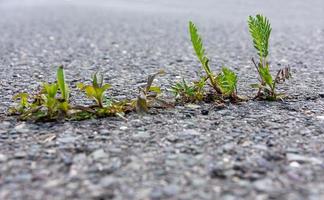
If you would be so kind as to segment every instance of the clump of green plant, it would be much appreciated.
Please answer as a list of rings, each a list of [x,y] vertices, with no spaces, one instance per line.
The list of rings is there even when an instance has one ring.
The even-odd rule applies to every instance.
[[[198,32],[196,25],[190,21],[189,24],[189,31],[191,39],[192,44],[195,52],[202,66],[202,67],[206,74],[206,76],[202,77],[201,80],[208,81],[209,85],[214,89],[214,98],[221,101],[227,98],[234,100],[234,101],[241,100],[237,94],[237,80],[238,80],[237,76],[233,71],[226,67],[222,67],[221,73],[215,74],[211,69],[209,63],[209,58],[207,57],[205,49],[203,45],[202,39]],[[177,97],[179,95],[181,100],[192,102],[197,101],[201,101],[203,98],[200,96],[204,94],[203,89],[205,85],[203,82],[199,81],[197,86],[195,84],[188,86],[185,81],[178,83],[172,88]]]
[[[171,87],[171,91],[175,96],[175,98],[180,100],[181,102],[188,103],[192,103],[199,102],[203,100],[205,96],[205,92],[204,89],[206,82],[205,78],[201,78],[199,81],[188,84],[184,79],[180,82],[177,83]]]
[[[94,100],[97,104],[88,107],[78,106],[74,108],[76,108],[84,111],[85,112],[92,113],[96,115],[97,117],[114,116],[114,115],[119,116],[123,118],[124,112],[127,111],[127,106],[126,108],[127,101],[117,102],[110,99],[105,96],[105,92],[112,86],[110,84],[104,83],[104,79],[102,74],[97,73],[96,72],[92,77],[92,84],[90,85],[86,85],[82,83],[78,83],[77,86],[81,91],[85,92],[85,93],[89,98]]]
[[[19,102],[17,106],[9,109],[9,112],[13,114],[16,113],[22,113],[32,105],[28,102],[29,94],[27,93],[20,93],[16,95],[12,98],[15,100],[19,100]]]
[[[128,100],[117,102],[105,97],[105,91],[111,87],[110,85],[103,82],[103,76],[96,73],[94,74],[91,85],[86,85],[82,83],[77,85],[80,90],[84,91],[89,98],[93,99],[97,104],[89,106],[75,105],[70,105],[69,100],[69,87],[65,80],[65,76],[63,66],[59,66],[57,72],[57,81],[53,83],[43,83],[41,90],[35,95],[29,95],[26,93],[21,93],[14,96],[14,100],[19,100],[19,104],[15,107],[9,109],[10,114],[15,114],[20,115],[20,119],[23,120],[50,121],[59,119],[74,120],[80,120],[97,117],[115,116],[119,116],[123,118],[124,113],[131,110]]]
[[[235,73],[231,70],[226,67],[222,67],[222,71],[216,75],[211,70],[209,64],[209,59],[206,55],[201,36],[199,35],[198,30],[194,23],[190,21],[189,24],[189,30],[192,44],[196,54],[205,72],[207,77],[206,80],[209,80],[209,83],[215,91],[217,96],[223,98],[231,98],[238,101],[239,97],[237,95],[237,77]]]
[[[62,116],[66,115],[70,107],[69,102],[69,92],[68,85],[66,84],[63,66],[60,66],[57,71],[57,81],[54,83],[43,83],[41,91],[37,94],[33,96],[28,95],[27,93],[20,93],[13,97],[16,100],[20,100],[19,105],[16,107],[9,110],[10,114],[19,114],[22,120],[30,119],[41,120],[52,120],[60,118]],[[58,92],[60,92],[61,96],[58,96]],[[31,99],[29,103],[29,98]]]
[[[163,100],[159,98],[159,96],[162,92],[161,93],[161,88],[158,86],[154,86],[153,83],[154,79],[159,75],[163,75],[165,72],[162,70],[158,72],[148,76],[147,82],[146,83],[144,87],[140,87],[139,89],[139,93],[136,99],[132,101],[132,104],[135,109],[138,113],[146,113],[148,112],[150,107],[153,107],[154,104],[157,103],[163,106],[169,105],[168,103]]]
[[[77,86],[80,90],[85,92],[87,96],[95,101],[98,107],[103,108],[104,106],[104,99],[106,90],[107,90],[112,86],[109,84],[104,84],[103,76],[102,74],[98,75],[98,73],[95,73],[92,77],[92,85],[86,85],[82,83],[77,84]]]
[[[163,106],[170,105],[158,97],[161,93],[161,88],[152,84],[156,76],[164,74],[163,70],[149,76],[147,82],[144,87],[140,87],[137,99],[133,100],[125,99],[120,101],[116,101],[111,98],[107,98],[105,94],[106,92],[111,86],[110,84],[104,83],[103,75],[96,73],[92,76],[91,84],[78,83],[76,88],[78,88],[87,95],[87,97],[95,101],[95,105],[86,106],[69,104],[69,98],[70,94],[68,85],[65,80],[65,76],[63,66],[60,66],[57,71],[57,80],[53,83],[43,83],[41,90],[34,95],[30,95],[26,93],[20,93],[14,96],[14,100],[20,101],[17,106],[9,109],[9,114],[19,115],[21,120],[50,121],[61,119],[70,120],[82,120],[90,118],[106,117],[111,116],[117,116],[125,119],[125,113],[134,111],[141,112],[148,112],[149,108],[154,107]]]
[[[279,98],[283,97],[283,94],[276,94],[276,85],[283,82],[291,77],[290,71],[291,70],[287,67],[283,69],[279,70],[275,78],[271,75],[270,70],[268,59],[269,51],[269,40],[272,29],[269,20],[265,17],[259,14],[254,17],[249,16],[248,23],[249,29],[253,42],[255,48],[259,57],[259,61],[257,63],[252,57],[252,61],[258,71],[260,84],[253,84],[252,87],[257,88],[258,92],[254,99],[260,98],[270,100],[275,100]]]

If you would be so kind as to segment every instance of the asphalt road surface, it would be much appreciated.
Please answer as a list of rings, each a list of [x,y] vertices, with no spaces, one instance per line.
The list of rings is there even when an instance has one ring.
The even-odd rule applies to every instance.
[[[280,1],[234,0],[230,1],[212,0],[191,1],[185,0],[88,0],[51,1],[39,0],[0,0],[0,199],[42,200],[47,199],[254,199],[266,199],[317,200],[324,199],[324,7],[324,0],[294,0]],[[275,102],[251,101],[240,104],[229,104],[222,109],[206,104],[195,106],[178,106],[174,109],[152,110],[151,114],[140,116],[134,113],[127,115],[128,122],[117,118],[95,119],[78,122],[36,123],[19,121],[14,117],[6,116],[6,110],[13,104],[12,96],[19,91],[31,92],[37,89],[42,82],[55,80],[56,65],[64,64],[68,81],[72,85],[80,81],[89,80],[91,74],[98,70],[105,74],[106,79],[113,87],[107,94],[115,98],[132,98],[136,96],[138,86],[144,82],[148,74],[164,69],[167,73],[156,81],[165,92],[166,98],[171,98],[170,86],[183,78],[196,80],[200,66],[193,52],[188,35],[188,21],[193,20],[200,29],[214,71],[224,65],[236,71],[239,76],[239,94],[252,97],[255,92],[249,85],[257,81],[257,76],[250,57],[256,56],[248,33],[247,16],[262,13],[270,19],[273,28],[270,43],[270,56],[272,73],[284,66],[290,66],[293,78],[278,88],[289,96],[288,100]],[[77,91],[74,86],[72,90],[74,102],[80,102]]]

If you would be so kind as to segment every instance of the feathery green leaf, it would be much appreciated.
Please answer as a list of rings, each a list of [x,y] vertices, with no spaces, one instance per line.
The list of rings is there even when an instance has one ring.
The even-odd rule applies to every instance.
[[[212,87],[219,93],[221,93],[221,90],[217,84],[217,81],[215,80],[215,76],[211,70],[209,64],[209,60],[205,53],[205,48],[204,48],[201,36],[198,34],[198,30],[194,23],[190,21],[189,24],[189,30],[193,47],[200,62],[201,62],[202,66],[206,73]]]
[[[205,54],[205,48],[204,48],[201,36],[198,34],[198,30],[196,26],[193,22],[190,21],[189,24],[189,30],[191,38],[191,41],[193,45],[193,47],[195,51],[198,58],[203,65],[208,59],[206,55]]]
[[[265,83],[269,86],[271,90],[272,90],[276,89],[274,88],[274,84],[273,79],[268,66],[264,67],[260,67],[259,69],[259,72],[261,76]]]
[[[196,54],[204,69],[208,75],[209,76],[212,74],[210,68],[208,64],[209,59],[205,53],[205,48],[204,48],[202,39],[198,32],[198,30],[196,26],[193,22],[190,21],[189,24],[189,30],[192,44]]]
[[[234,93],[235,93],[237,85],[237,75],[231,70],[225,67],[223,67],[222,70],[222,72],[218,75],[216,79],[218,84],[220,87],[222,91],[223,95],[230,95]]]
[[[259,14],[255,17],[249,16],[248,22],[249,28],[250,33],[252,37],[254,46],[257,50],[261,61],[265,59],[268,55],[269,41],[270,34],[272,29],[269,20],[265,17]]]

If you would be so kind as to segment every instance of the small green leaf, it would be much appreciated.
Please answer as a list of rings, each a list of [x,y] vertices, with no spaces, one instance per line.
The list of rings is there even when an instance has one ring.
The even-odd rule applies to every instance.
[[[272,29],[269,20],[265,17],[259,14],[254,17],[250,16],[248,20],[249,30],[252,37],[254,46],[256,50],[257,50],[261,60],[263,60],[268,56],[269,40],[270,34]]]
[[[48,96],[47,98],[46,96],[45,102],[46,106],[48,109],[49,114],[52,115],[57,109],[56,105],[57,105],[58,102],[57,99],[53,98]]]
[[[203,77],[200,81],[188,84],[184,79],[180,82],[179,82],[172,86],[172,91],[177,99],[179,99],[184,102],[189,103],[187,102],[192,102],[201,101],[204,97],[204,91],[203,89],[205,85],[205,80]]]
[[[102,87],[103,83],[103,75],[98,73],[97,71],[92,77],[93,79],[93,87],[98,88]]]
[[[215,80],[215,76],[213,72],[211,70],[209,64],[209,60],[205,53],[205,48],[204,48],[201,36],[198,34],[198,30],[194,23],[190,21],[189,24],[189,30],[192,43],[194,49],[198,58],[201,63],[203,68],[207,75],[211,85],[218,93],[221,93],[219,86],[217,85],[217,81]]]
[[[63,66],[59,66],[59,67],[57,71],[57,81],[62,97],[63,100],[67,102],[69,101],[69,90],[68,86],[65,81],[65,75]]]
[[[66,113],[68,112],[69,108],[70,107],[68,102],[64,101],[66,102],[63,102],[59,104],[59,108]]]
[[[273,81],[272,75],[271,75],[268,67],[260,67],[259,70],[261,76],[265,83],[266,83],[272,90],[274,86]]]
[[[236,89],[237,81],[237,76],[234,72],[229,69],[225,67],[223,67],[222,70],[222,72],[218,75],[216,79],[218,84],[220,87],[223,94],[224,95],[230,95],[234,93]]]
[[[85,85],[82,83],[78,83],[77,86],[79,89],[85,91],[86,95],[90,98],[94,99],[100,108],[102,108],[104,107],[104,103],[103,101],[105,98],[104,94],[106,90],[110,88],[112,86],[109,84],[104,84],[103,81],[103,77],[102,75],[98,75],[97,71],[92,77],[93,78],[92,83],[92,85]]]
[[[48,96],[48,97],[55,98],[56,95],[58,90],[58,85],[55,83],[52,84],[44,83],[43,86],[45,94],[49,95]]]
[[[109,84],[105,84],[102,86],[102,90],[105,91],[110,88],[111,88],[111,85]]]
[[[93,87],[98,88],[99,87],[97,77],[97,73],[99,72],[97,72],[93,75],[92,80],[93,78],[92,83]]]
[[[76,85],[79,90],[83,90],[85,86],[83,83],[77,83],[77,85]]]
[[[154,92],[158,94],[162,93],[161,92],[161,88],[157,86],[151,86],[149,89],[150,92]]]
[[[20,93],[16,95],[12,98],[15,100],[20,99],[20,105],[23,109],[24,108],[29,106],[28,100],[29,94],[27,93]]]
[[[259,84],[250,84],[251,87],[256,89],[260,89],[258,88],[263,87]]]
[[[92,98],[96,96],[96,89],[95,91],[94,87],[90,86],[85,86],[84,89],[87,95],[87,96]]]

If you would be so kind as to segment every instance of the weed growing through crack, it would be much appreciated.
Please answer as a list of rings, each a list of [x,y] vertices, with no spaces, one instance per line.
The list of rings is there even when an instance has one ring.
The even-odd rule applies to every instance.
[[[58,99],[57,97],[58,89],[59,87],[57,83],[53,83],[49,84],[50,83],[44,83],[42,92],[41,93],[41,102],[40,106],[45,106],[47,109],[47,115],[49,118],[53,118],[59,111],[63,111],[66,113],[68,109],[68,103],[62,99]]]
[[[237,77],[235,73],[231,70],[226,67],[223,67],[221,72],[216,75],[211,70],[209,64],[209,59],[206,55],[201,36],[199,35],[198,30],[194,23],[190,21],[189,24],[189,30],[192,44],[196,54],[206,74],[206,80],[209,80],[209,83],[215,91],[217,97],[222,99],[225,98],[232,98],[233,100],[237,100],[238,98],[236,89],[237,87]]]
[[[10,108],[9,111],[11,113],[22,113],[27,109],[29,108],[31,104],[28,102],[29,94],[27,93],[20,93],[16,95],[12,98],[15,100],[19,100],[19,104],[14,108]]]
[[[269,40],[272,29],[269,20],[265,17],[259,14],[254,17],[249,16],[248,23],[249,29],[253,42],[255,48],[259,57],[259,61],[257,63],[252,57],[252,61],[258,71],[260,84],[253,84],[252,87],[257,88],[258,92],[254,99],[259,99],[275,100],[283,97],[283,94],[276,94],[276,85],[283,82],[291,77],[290,71],[291,70],[287,67],[283,69],[279,70],[275,78],[271,75],[270,70],[268,59],[269,49]]]
[[[226,99],[230,99],[233,101],[237,101],[242,100],[237,94],[237,75],[233,71],[226,67],[222,67],[221,73],[215,74],[211,69],[209,63],[209,59],[206,54],[202,39],[198,32],[196,25],[190,21],[189,24],[189,31],[192,44],[197,57],[201,64],[206,76],[202,77],[198,83],[189,85],[184,80],[181,82],[175,84],[172,88],[173,93],[183,101],[186,102],[191,102],[200,101],[204,99],[205,92],[202,91],[205,85],[203,82],[208,82],[210,86],[214,89],[214,93],[213,98],[217,101],[223,101]]]
[[[13,98],[16,100],[21,100],[18,106],[14,108],[9,109],[10,114],[19,114],[21,119],[24,120],[31,119],[48,121],[57,119],[65,116],[70,108],[69,101],[69,91],[68,86],[65,80],[64,71],[63,67],[61,65],[57,71],[57,82],[53,83],[43,83],[42,88],[35,96],[31,96],[26,93],[22,93],[18,94]],[[31,98],[31,103],[29,102],[29,98]],[[59,98],[59,92],[61,95]]]
[[[175,98],[180,99],[182,102],[187,103],[194,103],[202,101],[204,99],[205,93],[204,89],[206,82],[205,78],[201,78],[201,80],[193,83],[188,84],[184,78],[181,82],[179,82],[177,83],[171,87],[171,92],[174,94]]]
[[[140,87],[139,89],[139,93],[137,97],[132,103],[138,113],[147,113],[150,107],[153,107],[155,103],[157,103],[161,105],[159,106],[165,107],[169,106],[169,104],[163,100],[158,97],[161,93],[161,88],[158,86],[154,86],[153,83],[154,79],[159,75],[163,75],[165,73],[162,69],[160,71],[151,75],[149,75],[146,83],[144,87]]]
[[[92,115],[97,117],[118,116],[124,118],[124,113],[128,110],[127,105],[127,101],[123,101],[119,102],[109,99],[105,96],[105,92],[112,86],[110,84],[104,83],[104,80],[103,75],[96,72],[92,77],[92,82],[89,86],[83,83],[78,83],[77,86],[81,91],[84,91],[88,98],[93,99],[96,103],[95,105],[87,106],[89,107],[81,106],[76,106],[73,108],[81,110],[84,112],[76,114],[74,117],[81,119],[82,116],[87,117],[86,113],[92,113]]]
[[[53,83],[43,83],[42,88],[37,94],[32,96],[25,93],[21,93],[14,96],[14,99],[20,101],[16,107],[9,109],[9,114],[18,114],[21,120],[50,121],[62,119],[73,120],[81,120],[94,117],[115,116],[123,117],[123,114],[126,110],[126,103],[110,101],[105,105],[103,104],[104,92],[111,86],[107,84],[103,84],[103,80],[101,76],[99,79],[96,73],[93,78],[92,85],[88,85],[80,84],[78,87],[85,91],[88,97],[95,99],[98,104],[89,107],[77,105],[70,105],[69,100],[69,87],[65,80],[65,76],[63,66],[60,66],[57,71],[57,81]]]
[[[14,100],[20,100],[17,106],[9,109],[9,114],[15,115],[19,115],[21,120],[47,121],[64,120],[82,120],[92,118],[115,116],[125,119],[125,113],[135,111],[142,113],[143,112],[147,113],[150,107],[158,107],[154,104],[159,104],[161,108],[170,105],[158,97],[161,93],[161,88],[152,84],[156,76],[164,74],[163,71],[150,75],[144,87],[139,88],[139,94],[137,98],[133,100],[126,99],[119,101],[107,98],[105,93],[111,86],[110,84],[104,83],[103,75],[96,73],[92,76],[92,80],[91,84],[78,83],[77,87],[87,95],[87,97],[95,101],[94,105],[87,106],[79,105],[73,105],[69,103],[69,98],[70,94],[68,85],[65,80],[65,76],[63,66],[60,66],[57,71],[57,81],[53,83],[43,83],[42,88],[36,95],[29,95],[26,93],[20,93],[14,96]]]
[[[104,103],[103,103],[105,95],[106,90],[107,90],[112,86],[109,84],[105,84],[103,79],[103,75],[96,73],[95,73],[92,78],[92,84],[90,85],[86,85],[82,83],[77,84],[77,87],[82,91],[84,91],[89,98],[94,99],[98,107],[102,108],[104,107]]]

